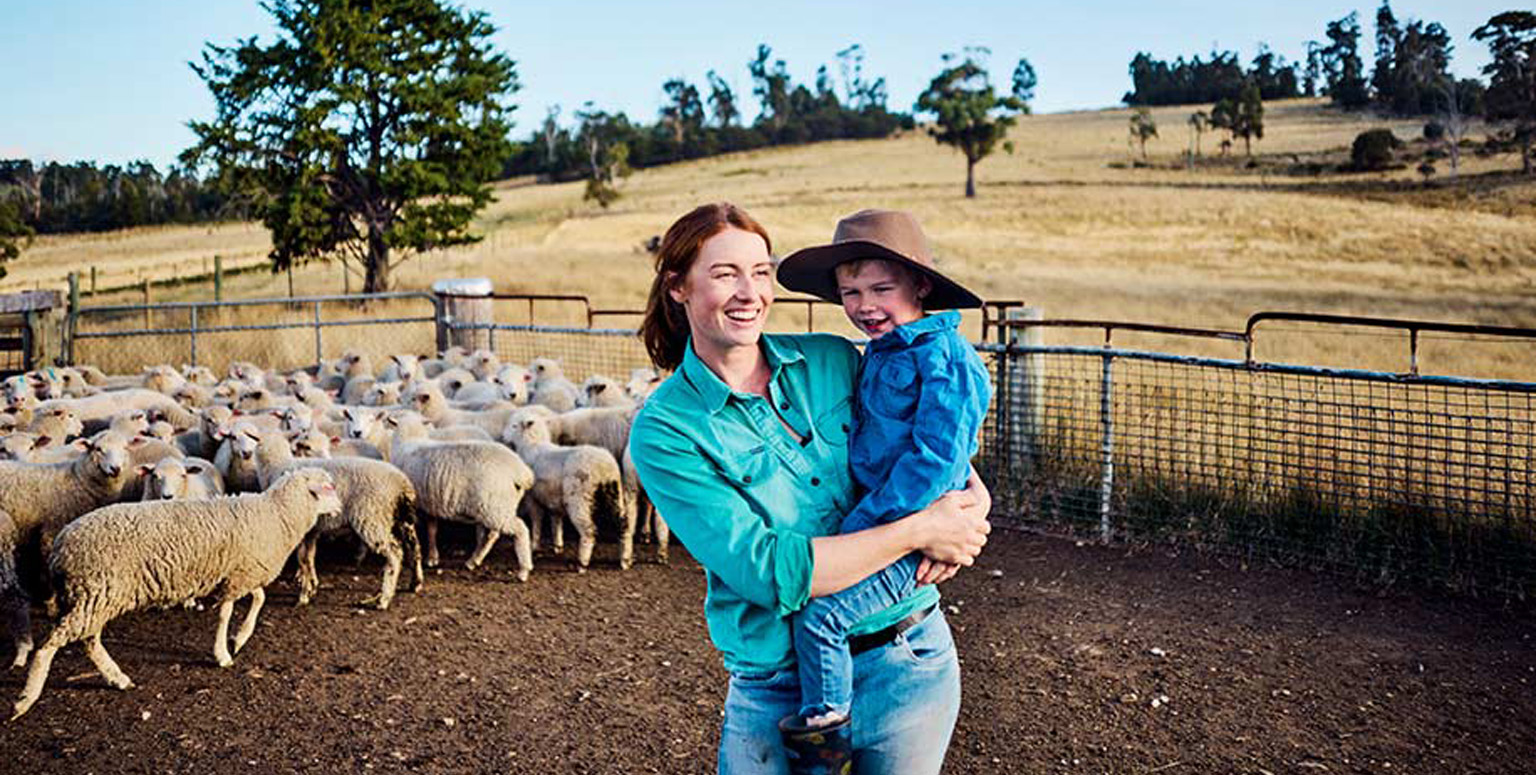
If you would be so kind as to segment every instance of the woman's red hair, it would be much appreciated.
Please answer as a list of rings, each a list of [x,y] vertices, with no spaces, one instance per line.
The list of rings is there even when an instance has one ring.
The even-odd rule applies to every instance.
[[[771,254],[771,240],[765,229],[745,211],[733,204],[722,202],[699,206],[673,223],[664,235],[657,253],[655,264],[656,271],[639,332],[654,365],[661,370],[674,370],[682,363],[690,333],[686,310],[669,295],[684,279],[696,260],[704,242],[727,228],[734,228],[760,235]]]

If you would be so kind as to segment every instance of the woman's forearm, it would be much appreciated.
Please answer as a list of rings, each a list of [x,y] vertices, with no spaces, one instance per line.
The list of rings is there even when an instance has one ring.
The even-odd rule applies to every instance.
[[[809,596],[818,597],[835,593],[855,584],[911,552],[924,546],[918,535],[918,525],[915,520],[903,519],[851,533],[812,539],[813,567]]]

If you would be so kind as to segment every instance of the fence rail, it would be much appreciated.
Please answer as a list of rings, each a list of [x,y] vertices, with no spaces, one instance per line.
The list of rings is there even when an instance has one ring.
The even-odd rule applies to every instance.
[[[1536,382],[1420,374],[1416,334],[1431,331],[1530,340],[1536,330],[1399,320],[1268,312],[1253,315],[1242,330],[1197,329],[1109,321],[1019,320],[1012,302],[983,311],[984,330],[1001,341],[977,344],[994,376],[996,400],[986,422],[978,467],[992,486],[998,519],[1034,529],[1111,541],[1176,543],[1325,570],[1379,582],[1413,582],[1523,599],[1536,590]],[[225,364],[238,357],[290,368],[355,348],[378,357],[391,352],[428,352],[445,340],[481,342],[509,362],[556,357],[573,380],[599,373],[621,378],[650,361],[632,329],[593,327],[599,321],[636,312],[595,308],[585,297],[529,293],[491,298],[527,308],[529,324],[454,318],[440,296],[403,294],[80,308],[72,318],[76,359],[135,364],[175,362],[167,353],[188,351],[194,360]],[[1258,334],[1277,321],[1351,327],[1394,328],[1409,332],[1407,372],[1393,372],[1256,361]],[[1118,331],[1230,342],[1239,350],[1228,359],[1114,346]],[[1030,331],[1066,327],[1104,329],[1103,345],[1046,345]],[[539,325],[538,309],[565,304],[575,325]]]

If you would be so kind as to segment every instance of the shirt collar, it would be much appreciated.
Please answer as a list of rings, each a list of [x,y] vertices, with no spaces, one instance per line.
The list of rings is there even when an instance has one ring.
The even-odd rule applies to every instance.
[[[706,409],[712,414],[720,411],[734,392],[696,355],[690,337],[680,368],[684,376],[698,393]],[[763,334],[760,339],[760,345],[771,371],[771,379],[776,380],[782,367],[788,364],[803,361],[805,356],[796,348],[786,347],[775,335]]]
[[[917,338],[923,334],[937,331],[957,329],[961,320],[960,313],[956,310],[947,310],[942,312],[926,316],[912,322],[895,327],[886,335],[871,341],[871,345],[882,349],[893,346],[908,346]]]

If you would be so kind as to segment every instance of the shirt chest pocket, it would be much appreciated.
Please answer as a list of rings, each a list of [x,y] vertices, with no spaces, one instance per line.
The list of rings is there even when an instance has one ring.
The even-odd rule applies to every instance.
[[[874,382],[863,393],[872,411],[883,417],[903,419],[911,417],[915,411],[919,392],[917,373],[913,365],[903,359],[894,358],[882,364],[874,375]]]
[[[726,451],[716,463],[723,475],[738,489],[758,493],[775,477],[779,464],[765,443],[740,451]]]

